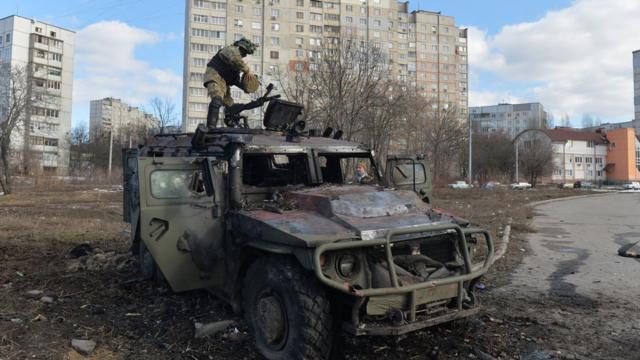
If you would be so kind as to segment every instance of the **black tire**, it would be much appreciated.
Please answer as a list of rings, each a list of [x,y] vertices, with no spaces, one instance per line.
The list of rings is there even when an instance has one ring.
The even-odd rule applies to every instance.
[[[139,243],[138,260],[140,273],[143,280],[148,281],[152,281],[159,287],[168,288],[168,284],[165,278],[151,254],[148,250],[143,241],[140,238]]]
[[[255,338],[256,347],[268,360],[324,360],[329,358],[332,337],[331,330],[332,322],[329,299],[315,277],[290,259],[265,257],[255,262],[249,269],[244,280],[243,305],[247,322],[251,331]]]
[[[140,238],[139,242],[138,259],[139,269],[143,280],[151,280],[155,278],[156,274],[156,265],[155,261],[142,240]]]

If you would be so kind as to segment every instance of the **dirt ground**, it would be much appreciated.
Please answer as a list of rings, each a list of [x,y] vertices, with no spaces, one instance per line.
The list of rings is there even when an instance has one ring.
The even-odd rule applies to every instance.
[[[156,287],[153,283],[139,281],[136,262],[130,255],[127,227],[121,220],[122,192],[116,187],[53,184],[35,189],[31,186],[20,186],[14,194],[0,197],[0,359],[258,359],[245,323],[239,318],[237,326],[210,338],[194,339],[194,323],[235,318],[230,308],[204,291],[175,294]],[[541,323],[526,315],[523,308],[544,310],[550,304],[535,300],[503,298],[493,290],[508,282],[509,271],[519,264],[527,245],[520,235],[531,230],[529,223],[534,213],[526,204],[535,201],[580,194],[576,191],[555,189],[524,191],[500,190],[441,190],[435,193],[435,205],[489,229],[498,236],[508,219],[512,219],[512,240],[506,255],[485,278],[481,299],[487,306],[479,316],[417,332],[395,340],[384,338],[366,338],[346,341],[346,359],[456,359],[465,358],[488,359],[568,359],[579,358],[569,350],[558,349],[552,353],[536,352],[553,337],[567,332],[561,325]],[[96,349],[86,358],[70,347],[71,339],[91,339],[97,343]],[[92,253],[76,259],[68,254],[71,249],[82,243],[90,244]]]

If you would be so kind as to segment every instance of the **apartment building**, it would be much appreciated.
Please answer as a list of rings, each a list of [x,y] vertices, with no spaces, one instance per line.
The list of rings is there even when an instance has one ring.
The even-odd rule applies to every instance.
[[[0,19],[0,65],[24,68],[27,74],[29,90],[31,94],[31,100],[25,114],[25,126],[23,130],[15,133],[12,142],[14,148],[12,157],[15,162],[27,162],[36,167],[31,167],[31,171],[39,169],[50,174],[66,174],[69,163],[69,146],[67,138],[71,128],[72,94],[75,32],[39,21],[18,16],[10,16]],[[8,86],[4,81],[2,86]]]
[[[542,104],[538,103],[506,104],[486,106],[470,107],[469,112],[472,123],[472,127],[474,134],[483,135],[487,135],[495,133],[502,133],[512,139],[521,132],[528,129],[541,129],[546,127],[547,121],[547,115]]]
[[[633,71],[634,77],[633,75],[634,83],[634,102],[635,118],[636,122],[640,122],[640,50],[633,51]],[[637,129],[640,127],[636,126],[635,128]]]
[[[91,137],[102,136],[108,136],[111,131],[114,137],[122,142],[133,141],[138,142],[132,136],[144,129],[150,130],[158,127],[160,122],[152,115],[145,112],[136,107],[131,106],[119,100],[111,97],[98,100],[94,100],[90,102],[90,127],[89,132]]]
[[[277,83],[277,74],[286,70],[313,71],[319,58],[321,45],[327,42],[335,44],[342,38],[356,38],[382,50],[389,64],[389,75],[402,82],[415,87],[425,96],[444,107],[455,106],[460,109],[461,119],[466,119],[468,106],[468,81],[467,30],[458,28],[453,17],[430,11],[409,11],[409,3],[392,0],[334,0],[328,1],[306,0],[231,0],[227,2],[203,0],[186,0],[183,99],[183,131],[193,131],[199,122],[204,124],[209,101],[202,82],[207,62],[218,50],[243,36],[261,45],[258,51],[246,59],[253,72],[260,75],[264,84]],[[238,89],[233,89],[232,95],[238,102],[249,99]],[[258,118],[261,110],[257,109],[251,114]]]

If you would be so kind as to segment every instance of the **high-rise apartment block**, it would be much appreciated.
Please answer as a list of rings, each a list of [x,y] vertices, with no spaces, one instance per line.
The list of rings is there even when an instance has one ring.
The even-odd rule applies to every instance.
[[[112,131],[114,137],[123,141],[129,141],[132,135],[139,132],[139,130],[152,130],[159,126],[158,120],[152,115],[145,112],[136,107],[131,106],[123,102],[120,99],[108,98],[97,100],[90,101],[90,128],[89,132],[91,137],[102,136],[109,136]]]
[[[285,70],[313,71],[315,62],[319,61],[320,48],[324,42],[336,43],[340,38],[356,38],[383,50],[389,63],[390,76],[416,88],[424,96],[433,99],[444,107],[455,106],[460,109],[461,117],[466,119],[468,106],[467,30],[456,27],[453,17],[427,11],[408,11],[409,3],[392,0],[339,0],[327,1],[305,0],[231,0],[227,2],[203,0],[186,0],[183,106],[183,130],[192,132],[199,123],[204,123],[208,106],[207,92],[202,84],[207,62],[218,50],[243,36],[261,45],[258,51],[246,58],[253,72],[261,76],[264,84],[277,81],[276,74]],[[244,97],[241,90],[235,88],[231,93],[236,100]]]
[[[35,20],[17,16],[10,16],[0,20],[0,65],[24,68],[27,75],[28,85],[31,96],[25,114],[25,125],[19,133],[15,133],[12,142],[14,149],[12,157],[18,161],[27,161],[40,167],[47,173],[62,174],[67,173],[69,158],[69,146],[67,138],[71,128],[72,94],[75,32]],[[3,82],[1,86],[8,86],[7,82]]]
[[[494,133],[502,133],[512,139],[522,131],[529,129],[544,129],[547,125],[547,115],[542,104],[538,103],[524,103],[522,104],[501,104],[489,106],[470,107],[469,111],[472,123],[472,129],[475,134],[486,135]]]
[[[633,51],[633,68],[634,78],[633,76],[634,82],[634,101],[635,119],[637,122],[640,121],[640,50]]]

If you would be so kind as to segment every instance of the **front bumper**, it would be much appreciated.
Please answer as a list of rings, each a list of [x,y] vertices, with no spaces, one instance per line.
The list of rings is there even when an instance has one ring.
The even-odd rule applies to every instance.
[[[464,285],[486,273],[494,261],[494,245],[490,234],[485,229],[469,228],[462,228],[456,224],[438,224],[390,230],[384,239],[364,240],[323,244],[316,249],[314,255],[314,267],[316,275],[322,283],[343,293],[359,298],[355,303],[351,323],[345,324],[345,330],[355,335],[398,335],[457,319],[469,316],[477,312],[479,308],[464,309],[463,304],[466,294]],[[400,285],[396,271],[392,250],[392,245],[405,241],[415,241],[415,238],[396,239],[392,241],[392,237],[420,233],[441,234],[444,232],[455,233],[457,237],[458,247],[464,262],[462,274],[412,284]],[[347,282],[340,282],[325,275],[322,270],[321,257],[326,252],[372,247],[377,246],[384,247],[392,287],[362,289],[352,286]],[[402,324],[391,326],[369,326],[360,323],[360,308],[366,300],[375,297],[386,297],[395,295],[403,295],[408,297],[408,306],[404,309],[397,309],[407,314]],[[428,316],[424,319],[417,320],[417,309],[420,304],[418,298],[426,291],[432,291],[453,286],[458,287],[454,294],[455,306],[443,314]],[[472,263],[468,248],[467,237],[474,234],[481,234],[486,238],[487,255],[481,267]]]

